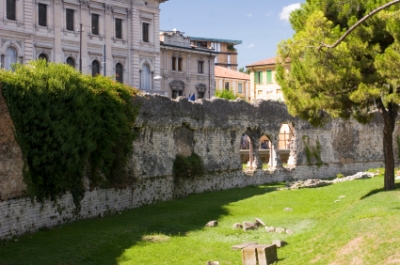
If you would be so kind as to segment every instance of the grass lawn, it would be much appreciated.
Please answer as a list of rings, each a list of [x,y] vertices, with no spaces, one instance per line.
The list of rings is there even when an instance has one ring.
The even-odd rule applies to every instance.
[[[400,264],[400,190],[386,192],[382,191],[383,176],[372,179],[356,180],[319,188],[295,190],[276,190],[281,184],[268,185],[193,195],[183,199],[143,207],[123,212],[114,216],[88,220],[84,220],[6,241],[0,241],[0,265],[54,265],[82,265],[97,264],[117,265],[204,264],[210,260],[218,260],[221,265],[228,264],[241,265],[241,252],[231,250],[231,246],[246,242],[270,243],[276,239],[285,240],[290,244],[278,250],[279,265],[320,264],[339,265]],[[254,221],[255,216],[261,219],[269,226],[284,227],[293,230],[294,234],[288,235],[267,232],[262,227],[258,230],[245,232],[231,228],[235,222]],[[205,229],[204,225],[211,220],[218,220],[219,227]],[[291,207],[292,211],[283,211],[287,207]],[[340,197],[340,202],[333,203]]]

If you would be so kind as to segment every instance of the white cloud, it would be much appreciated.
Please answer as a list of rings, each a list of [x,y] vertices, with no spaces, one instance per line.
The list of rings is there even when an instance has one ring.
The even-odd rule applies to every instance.
[[[290,13],[295,10],[300,8],[301,3],[296,3],[294,4],[293,4],[283,7],[282,11],[279,15],[281,20],[289,20]]]
[[[266,16],[270,16],[274,13],[272,11],[268,11],[270,12],[266,13]]]
[[[252,17],[252,14],[247,14],[248,17]]]
[[[248,48],[253,48],[254,46],[254,44],[251,44],[246,47]]]

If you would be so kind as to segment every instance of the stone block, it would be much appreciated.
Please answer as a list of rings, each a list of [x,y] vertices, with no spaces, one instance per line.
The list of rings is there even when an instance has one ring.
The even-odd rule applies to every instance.
[[[272,264],[277,261],[278,261],[277,252],[277,246],[275,245],[260,244],[258,245],[253,245],[246,247],[242,249],[242,264],[245,265],[268,265]]]
[[[277,246],[273,244],[274,245],[264,245],[260,244],[255,246],[256,248],[258,260],[258,265],[268,265],[278,261],[277,252]]]
[[[250,246],[242,249],[242,265],[257,265],[257,256],[256,251],[254,246]]]

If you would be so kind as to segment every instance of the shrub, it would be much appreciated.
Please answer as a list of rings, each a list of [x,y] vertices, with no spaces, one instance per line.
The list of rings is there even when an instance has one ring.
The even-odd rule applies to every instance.
[[[339,179],[346,177],[342,174],[340,173],[338,173],[337,175],[336,173],[336,178]]]
[[[137,109],[131,104],[131,98],[135,94],[135,90],[123,85],[103,76],[92,77],[83,75],[66,64],[47,63],[41,60],[24,65],[14,65],[14,72],[3,71],[0,79],[3,89],[3,93],[16,129],[16,138],[22,150],[27,167],[24,173],[24,178],[28,188],[28,194],[41,200],[48,197],[54,199],[59,195],[67,191],[72,193],[76,207],[84,196],[83,182],[84,168],[90,168],[89,178],[95,183],[104,178],[107,183],[121,184],[121,169],[125,164],[132,149],[132,142],[134,138],[132,131]]]
[[[234,100],[240,96],[235,95],[232,91],[224,89],[221,90],[216,90],[215,95],[215,97],[229,100]]]
[[[173,173],[175,178],[182,178],[180,179],[199,177],[203,176],[205,174],[205,170],[204,163],[201,157],[195,153],[194,152],[189,156],[176,155],[176,157],[173,164]]]

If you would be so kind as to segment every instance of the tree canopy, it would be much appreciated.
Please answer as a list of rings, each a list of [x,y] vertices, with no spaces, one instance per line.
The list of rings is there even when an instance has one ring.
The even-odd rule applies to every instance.
[[[302,6],[291,14],[290,21],[295,32],[294,37],[279,44],[278,50],[282,63],[289,57],[292,69],[287,73],[282,66],[278,66],[277,79],[282,88],[290,113],[308,121],[314,125],[322,125],[327,121],[328,115],[335,118],[354,118],[363,123],[367,123],[376,110],[380,112],[384,121],[384,128],[385,184],[385,189],[394,189],[394,173],[393,134],[400,97],[398,91],[400,91],[400,4],[393,4],[387,7],[383,5],[397,1],[377,0],[307,0]],[[378,11],[372,15],[373,11]]]

